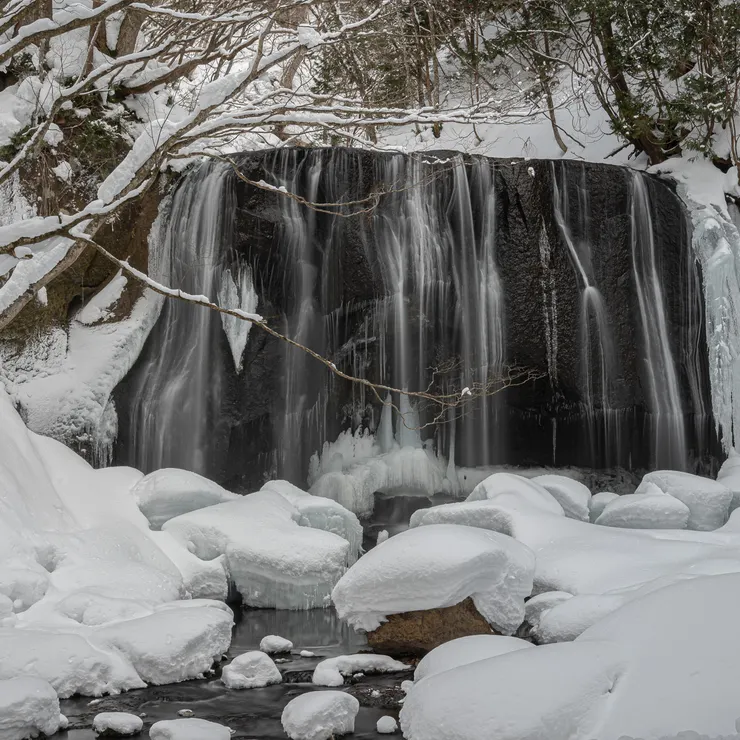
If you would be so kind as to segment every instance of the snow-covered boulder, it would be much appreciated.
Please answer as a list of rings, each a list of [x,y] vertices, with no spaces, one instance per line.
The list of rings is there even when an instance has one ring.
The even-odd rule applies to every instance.
[[[467,502],[500,499],[498,498],[521,500],[548,513],[563,515],[564,511],[562,506],[549,490],[535,481],[516,474],[500,472],[492,474],[476,486],[466,500]],[[560,484],[558,487],[561,492],[565,489]],[[574,496],[571,491],[570,498]]]
[[[677,498],[661,493],[656,494],[645,493],[626,494],[608,503],[595,521],[597,525],[616,527],[640,529],[686,529],[690,516],[689,507]]]
[[[393,537],[369,551],[338,582],[332,594],[337,613],[357,629],[368,631],[376,630],[390,614],[454,606],[470,596],[478,611],[492,626],[504,633],[512,633],[521,624],[524,614],[524,598],[531,593],[535,561],[531,550],[510,538],[478,528],[442,524],[414,528]]]
[[[613,699],[612,693],[626,671],[618,646],[603,642],[547,646],[515,651],[504,655],[477,661],[430,676],[416,683],[407,695],[400,716],[401,729],[406,740],[523,740],[527,738],[542,740],[568,740],[601,737],[601,722]]]
[[[284,730],[291,740],[330,740],[336,737],[354,732],[355,719],[359,711],[359,702],[355,697],[343,692],[330,690],[305,693],[290,701],[283,710],[281,721]]]
[[[323,660],[315,667],[311,681],[316,685],[335,687],[343,685],[345,676],[350,676],[357,673],[370,674],[398,672],[412,669],[408,665],[384,655],[370,654],[349,655],[337,656]]]
[[[617,493],[604,491],[594,494],[589,501],[589,518],[591,522],[595,522],[608,504],[620,497]]]
[[[155,530],[160,530],[163,524],[176,516],[217,504],[237,499],[238,495],[228,491],[214,482],[195,473],[177,468],[165,468],[153,472],[145,476],[133,487],[132,492],[140,509]]]
[[[96,696],[144,687],[144,683],[131,664],[120,652],[96,646],[83,636],[78,634],[56,633],[37,629],[0,629],[0,680],[26,675],[46,680],[62,699],[78,693],[87,696]]]
[[[285,638],[277,635],[266,635],[260,642],[259,650],[263,652],[269,654],[289,653],[293,648],[293,643]]]
[[[49,736],[55,734],[60,727],[60,710],[57,695],[51,685],[42,679],[29,677],[20,677],[9,680],[0,680],[0,740],[23,740],[43,734]]]
[[[279,492],[266,490],[173,518],[164,524],[163,529],[203,560],[210,560],[223,555],[230,576],[247,606],[299,609],[327,606],[331,590],[355,556],[347,539],[333,532],[302,525],[310,523],[302,517],[301,511]],[[318,499],[310,502],[313,506],[334,508],[336,504]],[[323,521],[332,521],[330,516]]]
[[[477,661],[532,647],[532,643],[513,637],[497,635],[472,635],[452,640],[443,644],[428,653],[418,664],[414,673],[414,680],[418,681],[429,676]]]
[[[591,496],[590,490],[582,483],[566,476],[553,474],[546,474],[533,477],[531,481],[540,485],[548,491],[562,507],[566,517],[583,521],[589,521],[589,507]]]
[[[259,651],[250,651],[234,658],[231,663],[223,668],[222,675],[222,680],[226,687],[232,689],[247,689],[260,688],[282,682],[282,675],[273,660],[266,653]]]
[[[139,734],[143,727],[143,721],[139,716],[123,712],[104,712],[94,716],[92,728],[95,734],[99,736],[112,737],[125,737]]]
[[[696,530],[714,530],[725,524],[728,518],[733,495],[731,491],[721,483],[710,479],[678,471],[663,470],[646,473],[635,493],[639,494],[651,492],[651,484],[656,486],[661,490],[683,502],[691,510],[687,529]]]
[[[179,682],[201,676],[230,646],[233,614],[215,603],[211,605],[164,609],[148,616],[108,625],[96,631],[95,638],[98,643],[114,648],[128,658],[140,677],[148,683],[159,685]]]
[[[398,728],[397,721],[393,717],[386,715],[377,720],[376,727],[376,731],[380,734],[393,734],[397,732]]]
[[[149,731],[149,740],[230,740],[231,732],[229,727],[212,722],[196,718],[184,718],[180,719],[159,721],[153,724]]]
[[[728,488],[732,493],[733,498],[730,504],[730,510],[731,512],[740,507],[740,454],[732,448],[727,459],[722,465],[717,475],[717,482]]]

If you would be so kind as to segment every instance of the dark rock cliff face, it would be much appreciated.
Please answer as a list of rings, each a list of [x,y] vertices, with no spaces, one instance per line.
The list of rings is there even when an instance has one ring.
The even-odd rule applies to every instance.
[[[538,377],[475,404],[462,419],[423,431],[441,453],[447,455],[454,435],[457,464],[566,465],[639,470],[663,466],[708,471],[718,453],[709,404],[701,283],[682,206],[668,183],[617,167],[574,162],[494,161],[442,153],[416,158],[340,149],[296,150],[243,154],[237,159],[242,178],[233,177],[236,199],[233,230],[224,235],[223,260],[249,263],[261,313],[272,325],[324,355],[344,371],[397,387],[422,388],[430,381],[430,368],[458,362],[445,387],[458,389],[488,374],[519,367]],[[381,407],[374,395],[329,374],[319,363],[267,335],[252,329],[241,375],[229,374],[213,427],[211,455],[202,472],[235,488],[249,488],[275,473],[304,484],[309,456],[345,428],[376,427]],[[120,428],[116,462],[137,465],[127,414],[134,379],[158,347],[152,342],[117,393]],[[654,273],[663,304],[661,330],[670,352],[656,365],[645,338],[656,331],[655,298],[644,285]],[[637,222],[635,176],[649,197],[649,221]],[[662,386],[674,379],[681,401],[661,401]],[[672,434],[683,442],[667,451],[660,440]],[[639,250],[649,250],[649,268],[641,272]],[[284,186],[295,198],[256,185]],[[675,417],[665,426],[667,402]],[[229,354],[224,336],[217,351]]]

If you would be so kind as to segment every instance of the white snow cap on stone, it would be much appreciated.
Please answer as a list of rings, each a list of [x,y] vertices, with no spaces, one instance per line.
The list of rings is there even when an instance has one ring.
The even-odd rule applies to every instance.
[[[229,689],[245,689],[260,688],[273,684],[282,683],[281,673],[272,659],[262,651],[251,651],[238,656],[228,665],[223,668],[222,675],[222,681]]]
[[[41,733],[51,736],[59,730],[61,717],[57,695],[50,684],[40,678],[20,677],[0,682],[0,740],[20,740],[31,737],[36,737]]]
[[[414,673],[414,680],[418,681],[432,675],[483,659],[494,657],[519,650],[533,647],[532,643],[518,638],[506,636],[481,634],[462,637],[446,642],[430,651],[418,664]]]
[[[118,712],[106,712],[96,715],[93,721],[92,729],[97,734],[107,733],[111,735],[126,736],[134,735],[141,732],[143,725],[143,720],[139,717],[130,713]]]
[[[355,697],[343,692],[327,690],[305,693],[290,701],[283,710],[281,721],[284,730],[291,740],[330,740],[334,737],[354,732],[355,719],[359,711],[359,702]]]
[[[186,719],[167,720],[156,722],[150,729],[149,734],[150,740],[231,740],[231,732],[229,727],[212,722],[196,718],[184,718]]]
[[[268,635],[261,639],[259,650],[267,654],[286,653],[290,652],[293,648],[293,643],[289,640],[280,636],[274,635]]]
[[[569,477],[555,474],[546,474],[533,477],[531,480],[545,488],[561,505],[567,517],[583,521],[589,521],[589,504],[592,496],[590,490],[583,484]]]
[[[398,725],[396,721],[392,716],[386,715],[379,719],[376,724],[376,731],[380,734],[392,734],[398,731]]]
[[[689,507],[677,498],[664,494],[659,488],[657,493],[640,493],[623,495],[612,501],[608,502],[601,513],[595,521],[597,525],[616,527],[643,529],[686,529],[690,516]]]
[[[532,480],[516,474],[502,472],[492,474],[478,484],[465,501],[475,501],[492,500],[502,498],[524,501],[542,510],[552,514],[564,514],[563,508],[553,494],[542,485]],[[559,490],[563,491],[563,486],[559,485]]]
[[[357,654],[332,657],[322,661],[317,665],[313,673],[312,682],[317,685],[336,687],[343,685],[343,676],[351,676],[358,672],[366,674],[396,672],[410,670],[410,666],[384,655],[366,654]]]
[[[604,491],[594,494],[589,501],[589,517],[591,522],[595,522],[608,503],[621,497],[617,493]]]
[[[683,502],[691,510],[687,529],[696,530],[714,530],[724,525],[727,521],[733,496],[732,492],[720,482],[683,472],[668,470],[647,473],[636,490],[636,494],[650,493],[652,489],[649,484],[653,484],[666,493]]]
[[[535,559],[531,550],[509,537],[482,529],[458,525],[438,524],[411,529],[393,537],[369,551],[343,576],[334,589],[332,596],[338,615],[357,629],[371,631],[380,626],[390,614],[452,606],[470,597],[483,617],[501,632],[513,633],[521,623],[524,615],[524,598],[531,593]]]

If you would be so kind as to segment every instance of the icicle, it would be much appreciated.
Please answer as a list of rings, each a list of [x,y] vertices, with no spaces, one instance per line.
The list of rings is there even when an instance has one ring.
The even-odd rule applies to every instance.
[[[231,270],[227,269],[223,273],[218,293],[219,303],[222,307],[238,309],[252,314],[257,310],[258,297],[253,287],[250,268],[242,267],[237,274],[237,282],[233,278]],[[221,314],[222,325],[231,349],[236,371],[240,374],[243,364],[243,355],[247,342],[251,326],[250,322],[225,314]]]

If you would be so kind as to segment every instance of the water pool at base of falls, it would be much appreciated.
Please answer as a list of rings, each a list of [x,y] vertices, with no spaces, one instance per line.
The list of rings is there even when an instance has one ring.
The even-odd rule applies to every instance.
[[[144,716],[143,738],[153,723],[162,720],[178,719],[180,710],[191,710],[194,717],[229,726],[237,739],[258,740],[286,739],[280,720],[285,705],[299,694],[323,689],[311,683],[311,676],[317,663],[328,657],[356,653],[366,648],[366,640],[340,621],[333,609],[301,611],[246,609],[235,613],[236,623],[228,656],[229,660],[245,652],[258,649],[261,638],[271,634],[280,635],[294,642],[294,648],[287,661],[278,663],[284,679],[284,683],[259,689],[243,690],[228,690],[218,677],[220,671],[206,679],[131,691],[117,696],[95,699],[84,697],[61,701],[61,711],[70,721],[69,731],[58,736],[67,740],[93,740],[96,736],[91,729],[94,716],[101,712],[120,711]],[[388,675],[367,676],[354,683],[347,679],[345,689],[356,696],[361,704],[353,737],[364,740],[383,737],[375,729],[377,720],[386,715],[398,717],[401,681],[411,678],[410,672]],[[302,649],[315,653],[315,657],[305,658],[298,655]]]

